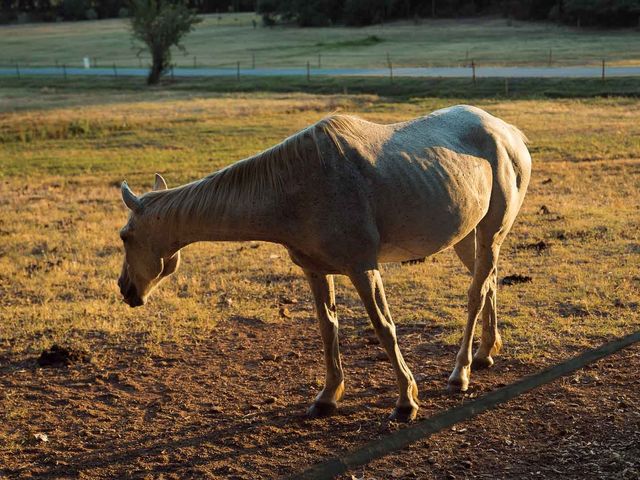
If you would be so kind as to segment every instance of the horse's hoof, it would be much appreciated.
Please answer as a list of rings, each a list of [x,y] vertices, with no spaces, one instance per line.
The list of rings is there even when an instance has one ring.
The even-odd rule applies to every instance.
[[[490,368],[494,365],[494,361],[492,357],[490,356],[486,356],[488,357],[474,357],[472,363],[472,369],[477,370],[486,369]]]
[[[470,375],[470,367],[456,367],[448,379],[448,383],[447,390],[452,393],[463,392],[467,391],[469,385]]]
[[[396,407],[392,413],[389,418],[394,421],[401,422],[409,422],[414,421],[417,415],[418,407],[409,405],[410,406],[402,406]]]
[[[451,393],[462,393],[467,391],[468,389],[468,382],[460,381],[452,381],[450,379],[447,385],[447,391]]]
[[[319,418],[326,417],[332,415],[336,412],[337,408],[336,404],[317,402],[315,402],[308,408],[307,413],[308,418]]]

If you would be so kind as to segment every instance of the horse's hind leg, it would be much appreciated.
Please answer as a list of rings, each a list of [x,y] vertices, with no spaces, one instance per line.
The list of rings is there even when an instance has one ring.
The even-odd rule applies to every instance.
[[[333,276],[316,273],[304,270],[314,296],[316,312],[319,322],[323,345],[326,370],[325,386],[307,412],[309,416],[315,417],[324,416],[332,413],[337,408],[337,403],[342,397],[344,390],[343,372],[340,359],[338,337],[338,320],[336,312],[335,295]]]
[[[487,295],[482,312],[482,335],[479,348],[473,358],[472,368],[477,369],[487,368],[492,366],[494,362],[492,356],[497,354],[501,348],[502,342],[498,328],[496,308],[497,292],[497,277],[494,272],[492,275],[491,283]],[[463,263],[472,274],[474,274],[476,250],[476,230],[474,229],[461,241],[453,247]]]
[[[386,299],[380,274],[377,269],[353,272],[349,274],[350,278],[362,300],[381,344],[385,349],[395,371],[399,389],[399,396],[394,412],[390,418],[401,421],[409,421],[415,418],[418,408],[418,394],[417,385],[412,374],[402,356],[397,342],[395,326],[392,319]]]
[[[472,359],[472,346],[474,330],[478,317],[482,312],[488,299],[490,290],[495,291],[495,281],[500,245],[492,236],[484,234],[481,228],[477,230],[476,249],[473,278],[468,294],[468,319],[466,324],[460,349],[456,358],[456,365],[448,381],[450,389],[463,391],[467,390],[470,378]],[[495,304],[495,292],[493,299]]]
[[[523,201],[530,177],[531,159],[522,141],[521,135],[515,135],[521,138],[510,147],[511,152],[503,145],[498,144],[497,155],[488,212],[476,227],[475,246],[475,259],[473,267],[473,278],[468,294],[468,318],[459,352],[456,358],[456,365],[449,379],[450,388],[464,391],[468,388],[472,359],[472,344],[475,325],[486,304],[490,310],[489,323],[491,328],[485,330],[490,334],[485,337],[483,331],[483,341],[476,356],[476,365],[484,362],[485,366],[492,362],[491,355],[500,348],[501,341],[497,331],[496,312],[497,264],[501,245],[512,226]]]

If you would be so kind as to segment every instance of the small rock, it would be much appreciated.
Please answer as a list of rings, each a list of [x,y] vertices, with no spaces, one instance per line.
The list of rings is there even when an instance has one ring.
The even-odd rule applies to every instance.
[[[536,250],[537,252],[541,252],[550,248],[550,244],[544,241],[545,240],[539,240],[541,241],[525,245],[527,249]]]
[[[283,297],[280,298],[280,302],[284,304],[297,304],[298,302],[299,301],[295,298],[283,296]]]
[[[218,305],[222,307],[229,307],[233,306],[233,300],[226,294],[224,294],[219,297],[218,301]]]
[[[532,277],[524,275],[516,274],[506,276],[501,280],[501,284],[508,286],[523,283],[528,283],[532,282]]]
[[[405,471],[401,468],[394,468],[391,473],[392,477],[395,478],[400,478],[404,476],[405,475]]]
[[[274,396],[269,396],[271,397],[266,397],[264,400],[264,404],[272,404],[276,403],[278,399]]]
[[[424,258],[420,258],[404,261],[401,262],[402,265],[416,265],[422,263],[423,263],[426,261],[426,257],[422,257]]]
[[[279,310],[279,312],[280,316],[284,318],[291,319],[292,317],[291,313],[287,307],[281,306]]]
[[[369,337],[365,337],[365,343],[371,345],[378,345],[379,343],[379,341],[377,337],[375,336],[367,336]]]
[[[49,441],[48,436],[47,434],[43,433],[35,433],[34,436],[34,438],[42,442],[47,442]]]

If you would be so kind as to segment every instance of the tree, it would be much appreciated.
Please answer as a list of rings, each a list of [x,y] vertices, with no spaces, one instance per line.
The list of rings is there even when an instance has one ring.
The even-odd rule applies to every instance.
[[[181,50],[186,51],[180,42],[183,37],[193,29],[195,25],[201,21],[194,10],[189,9],[186,4],[179,1],[172,3],[167,0],[131,0],[130,12],[131,16],[131,28],[133,37],[145,44],[152,58],[152,65],[147,80],[148,85],[157,84],[162,74],[170,68],[171,56],[171,47],[175,46]]]

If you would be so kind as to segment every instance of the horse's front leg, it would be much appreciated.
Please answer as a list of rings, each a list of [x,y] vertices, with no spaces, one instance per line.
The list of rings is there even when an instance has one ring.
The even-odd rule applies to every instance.
[[[339,352],[338,331],[338,320],[336,310],[333,276],[321,274],[305,270],[305,274],[310,285],[314,297],[316,311],[319,322],[323,345],[326,368],[325,386],[307,412],[309,416],[314,417],[324,416],[333,413],[337,407],[337,403],[342,397],[344,390],[344,379]]]
[[[385,349],[395,371],[399,389],[399,397],[394,411],[390,418],[401,421],[409,421],[415,419],[418,408],[418,392],[417,385],[412,374],[402,356],[397,342],[396,331],[386,299],[380,274],[377,269],[352,272],[349,276],[365,306],[378,338],[381,344]]]

